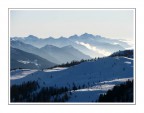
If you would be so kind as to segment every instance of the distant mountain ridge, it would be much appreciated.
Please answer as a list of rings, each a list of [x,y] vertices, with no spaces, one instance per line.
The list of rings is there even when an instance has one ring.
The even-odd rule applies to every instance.
[[[12,40],[11,43],[11,47],[19,49],[24,51],[30,53],[37,55],[48,60],[52,62],[53,61],[58,62],[57,59],[56,59],[48,54],[47,52],[45,53],[40,50],[40,48],[35,47],[29,44],[26,44],[20,41],[16,40]]]
[[[121,56],[131,58],[133,58],[134,50],[126,50],[122,51],[114,52],[114,53],[109,56],[111,57],[117,57]]]
[[[61,37],[56,39],[56,38],[51,37],[43,39],[41,38],[35,37],[37,36],[30,35],[27,37],[12,37],[11,40],[17,40],[23,42],[23,43],[32,45],[38,48],[41,48],[47,45],[53,45],[57,47],[62,47],[66,46],[71,45],[78,50],[87,55],[90,55],[92,57],[99,57],[107,55],[111,55],[105,53],[112,53],[121,50],[125,50],[125,48],[129,48],[131,46],[127,43],[116,39],[111,39],[103,37],[99,35],[95,35],[86,33],[83,34],[79,36],[75,34],[76,35],[71,36],[66,38],[67,37]]]
[[[53,63],[49,61],[48,61],[45,59],[31,53],[24,52],[24,51],[11,47],[11,69],[23,68],[24,69],[42,69],[54,66],[55,65],[57,65]]]
[[[67,62],[71,62],[73,60],[89,59],[92,57],[88,57],[90,56],[84,54],[78,50],[76,49],[72,46],[71,45],[60,48],[61,47],[57,47],[53,45],[45,45],[44,47],[40,48],[35,47],[29,44],[26,44],[20,41],[16,40],[11,40],[11,47],[13,47],[24,51],[30,53],[32,53],[48,60],[49,61],[53,62],[57,64],[65,63]]]

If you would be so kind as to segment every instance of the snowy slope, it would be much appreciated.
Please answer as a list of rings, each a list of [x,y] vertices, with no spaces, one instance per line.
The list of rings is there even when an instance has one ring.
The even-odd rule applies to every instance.
[[[107,57],[108,58],[103,58],[96,61],[90,62],[85,62],[75,66],[69,68],[61,71],[47,72],[42,71],[38,71],[23,78],[15,80],[11,80],[11,84],[19,84],[25,81],[34,80],[38,81],[43,87],[43,84],[41,83],[45,82],[45,85],[50,86],[54,86],[56,85],[60,87],[60,86],[64,86],[71,85],[74,83],[78,85],[88,84],[88,83],[92,84],[93,82],[95,83],[97,82],[110,80],[118,78],[123,78],[132,77],[133,75],[133,59],[128,58],[124,57],[115,58]]]
[[[72,92],[71,98],[67,101],[70,102],[94,102],[98,100],[100,94],[106,93],[109,89],[111,89],[116,85],[118,85],[124,83],[129,80],[130,80],[134,79],[131,77],[129,78],[115,79],[113,80],[101,82],[96,84],[91,87],[86,88],[82,89],[80,89],[73,91],[72,89],[71,93]]]
[[[19,79],[24,77],[37,71],[39,70],[24,69],[15,69],[17,70],[13,70],[11,71],[11,75],[10,79],[12,80]]]
[[[71,89],[72,89],[74,83],[78,88],[80,85],[80,89],[76,90],[71,90],[70,100],[69,98],[68,102],[95,102],[98,98],[101,93],[106,93],[107,90],[112,88],[117,84],[123,83],[129,79],[133,79],[133,60],[132,58],[122,57],[107,57],[105,58],[101,58],[95,61],[85,62],[75,66],[68,68],[60,68],[62,67],[57,68],[40,71],[36,70],[21,70],[11,71],[11,85],[18,84],[29,81],[34,81],[32,80],[38,81],[39,84],[41,88],[43,87],[47,87],[51,86],[56,87],[60,87],[65,86]]]

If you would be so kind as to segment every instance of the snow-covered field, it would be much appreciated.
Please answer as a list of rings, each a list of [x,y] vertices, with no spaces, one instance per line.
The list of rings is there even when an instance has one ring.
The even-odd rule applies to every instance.
[[[39,70],[35,70],[25,69],[16,69],[18,70],[13,70],[11,71],[11,75],[10,79],[13,80],[20,79],[29,75],[30,74],[34,73],[35,72]]]
[[[44,72],[48,72],[61,71],[67,69],[66,67],[58,67],[51,69],[47,69],[43,70]]]
[[[60,68],[62,67],[57,68],[40,71],[41,70],[19,70],[11,71],[11,85],[18,84],[29,81],[33,81],[34,80],[39,82],[40,87],[48,87],[46,86],[60,87],[65,86],[69,88],[72,88],[74,84],[78,87],[80,86],[81,88],[77,90],[73,91],[71,91],[72,94],[70,100],[69,98],[69,102],[89,102],[96,101],[100,94],[105,92],[109,89],[113,88],[116,84],[119,84],[128,80],[129,79],[133,79],[133,59],[124,57],[116,57],[118,58],[110,57],[105,57],[107,58],[102,58],[96,61],[86,62],[67,68]]]

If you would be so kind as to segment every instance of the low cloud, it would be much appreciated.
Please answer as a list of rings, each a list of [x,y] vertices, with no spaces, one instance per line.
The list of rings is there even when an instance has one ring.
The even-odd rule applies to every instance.
[[[128,40],[120,39],[118,40],[126,43],[132,47],[134,47],[134,41],[132,40]]]
[[[114,42],[113,45],[118,45],[119,43]]]
[[[103,56],[107,56],[111,54],[111,53],[105,50],[96,48],[96,46],[91,45],[88,43],[87,43],[76,41],[77,44],[82,45],[89,49],[90,50],[95,52],[96,53],[102,54]]]

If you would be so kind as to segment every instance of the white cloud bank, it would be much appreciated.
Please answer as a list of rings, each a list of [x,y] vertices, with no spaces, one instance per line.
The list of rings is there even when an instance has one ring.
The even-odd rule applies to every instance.
[[[103,56],[107,56],[111,54],[111,53],[102,49],[95,48],[97,47],[92,45],[91,45],[88,43],[87,43],[76,41],[77,44],[85,46],[85,47],[94,52],[97,54],[98,52],[98,54],[102,54]]]
[[[135,48],[134,44],[136,43],[132,40],[127,40],[129,39],[125,40],[127,39],[123,40],[125,39],[120,39],[118,40],[126,43],[131,47],[127,48],[124,49],[134,49]]]

